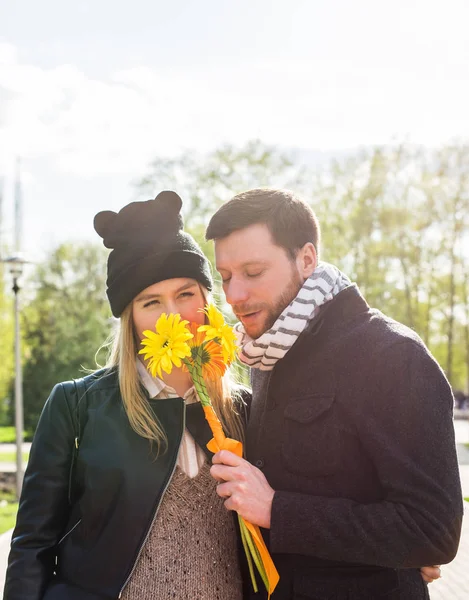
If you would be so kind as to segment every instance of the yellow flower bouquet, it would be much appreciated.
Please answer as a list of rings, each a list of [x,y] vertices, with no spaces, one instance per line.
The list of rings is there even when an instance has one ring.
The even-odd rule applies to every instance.
[[[198,325],[181,319],[179,314],[162,314],[156,323],[154,331],[146,330],[141,343],[143,347],[139,352],[147,362],[147,367],[152,375],[162,377],[162,371],[169,374],[174,366],[187,368],[202,406],[213,435],[207,447],[213,454],[225,448],[241,457],[243,452],[242,442],[225,437],[222,426],[213,408],[205,383],[204,378],[211,379],[222,377],[229,365],[236,359],[236,339],[233,329],[225,323],[222,313],[211,303],[204,310],[208,322],[204,325]],[[255,566],[270,596],[279,581],[278,573],[266,547],[258,526],[251,524],[238,515],[241,537],[254,590],[258,591],[253,564]]]

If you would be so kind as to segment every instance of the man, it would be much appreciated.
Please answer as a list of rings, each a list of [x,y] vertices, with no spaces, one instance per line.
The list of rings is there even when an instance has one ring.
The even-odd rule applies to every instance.
[[[215,241],[216,266],[222,278],[225,295],[239,321],[243,361],[251,367],[253,399],[247,431],[246,454],[248,462],[224,450],[213,457],[212,473],[227,507],[261,528],[281,578],[272,600],[306,598],[417,600],[429,597],[417,567],[451,562],[457,552],[462,516],[462,501],[452,421],[453,396],[445,376],[418,336],[412,331],[368,306],[356,286],[334,266],[318,262],[319,224],[309,205],[289,191],[256,189],[236,196],[216,212],[209,224],[206,237]]]

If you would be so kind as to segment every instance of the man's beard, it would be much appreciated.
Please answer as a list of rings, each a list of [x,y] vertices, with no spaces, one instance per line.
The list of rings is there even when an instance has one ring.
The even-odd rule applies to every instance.
[[[231,306],[236,316],[246,314],[253,313],[262,310],[266,311],[266,317],[260,331],[252,333],[246,329],[247,334],[254,339],[258,338],[271,328],[281,314],[284,310],[298,294],[304,283],[293,262],[292,271],[292,276],[287,286],[282,292],[279,298],[277,298],[273,304],[264,303],[255,305],[243,304]]]

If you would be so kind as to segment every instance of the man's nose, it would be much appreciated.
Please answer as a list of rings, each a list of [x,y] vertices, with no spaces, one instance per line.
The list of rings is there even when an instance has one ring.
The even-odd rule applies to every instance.
[[[248,288],[245,283],[238,279],[232,277],[228,283],[224,285],[224,290],[227,302],[232,306],[236,305],[241,304],[248,301],[249,297]]]

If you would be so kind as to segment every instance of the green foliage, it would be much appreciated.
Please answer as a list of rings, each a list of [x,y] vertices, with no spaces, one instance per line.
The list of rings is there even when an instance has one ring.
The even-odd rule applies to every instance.
[[[336,264],[354,279],[370,304],[417,331],[433,352],[455,388],[468,389],[469,382],[469,146],[453,146],[430,152],[418,147],[402,146],[374,149],[333,164],[328,172],[318,177],[312,193],[312,202],[322,225],[323,258]]]
[[[34,429],[45,400],[56,383],[84,375],[83,370],[96,368],[95,354],[110,332],[110,312],[105,294],[105,276],[106,254],[104,249],[96,245],[71,243],[59,246],[37,270],[33,282],[36,291],[33,301],[23,309],[23,333],[27,344],[23,371],[25,427]]]
[[[189,150],[174,158],[157,158],[150,166],[149,171],[137,185],[142,194],[152,197],[163,189],[176,189],[183,200],[183,210],[185,218],[185,226],[199,234],[198,240],[203,240],[204,227],[210,217],[221,204],[237,193],[251,188],[268,186],[295,187],[301,181],[301,169],[293,161],[292,157],[272,146],[265,145],[260,140],[251,140],[240,148],[227,144],[205,155],[201,155]]]
[[[0,355],[0,425],[4,424],[8,424],[9,416],[10,394],[12,382],[14,374],[14,336],[13,307],[12,294],[7,294],[7,283],[9,276],[5,272],[4,265],[0,262],[0,330],[1,334]]]

